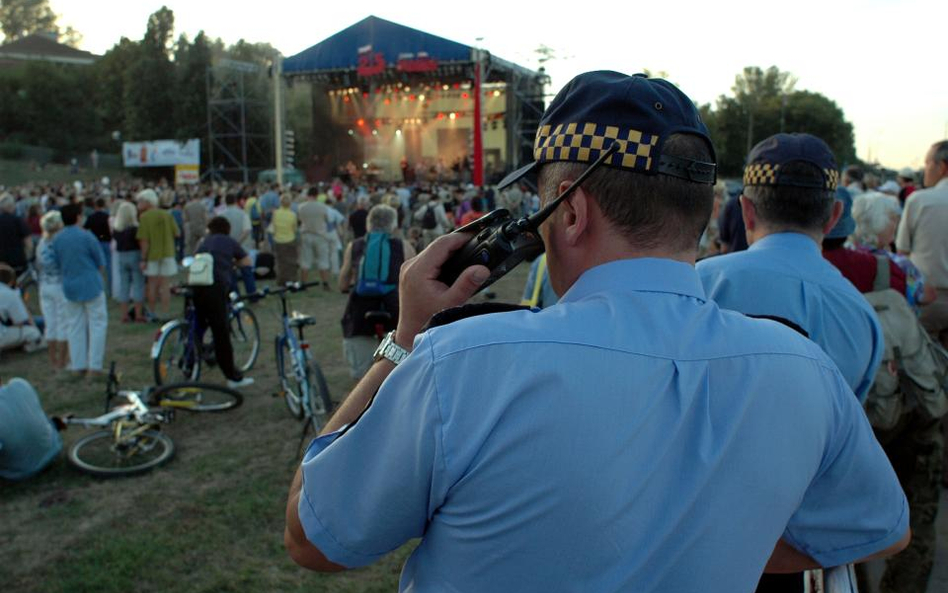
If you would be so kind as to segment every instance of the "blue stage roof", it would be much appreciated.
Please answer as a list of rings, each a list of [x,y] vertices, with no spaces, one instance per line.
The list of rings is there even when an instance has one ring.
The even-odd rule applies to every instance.
[[[429,58],[438,62],[471,62],[472,47],[373,16],[370,16],[311,47],[283,61],[284,74],[298,74],[323,71],[357,68],[360,64],[359,56],[376,60],[376,55],[381,54],[386,65],[395,65],[401,55],[427,53]]]

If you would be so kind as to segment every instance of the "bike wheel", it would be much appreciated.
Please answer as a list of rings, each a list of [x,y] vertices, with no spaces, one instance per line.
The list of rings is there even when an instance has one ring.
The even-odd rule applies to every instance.
[[[31,316],[37,316],[42,314],[41,310],[39,290],[38,284],[32,278],[28,278],[24,283],[19,286],[23,301],[27,309]]]
[[[232,409],[241,405],[244,397],[237,391],[223,385],[190,382],[161,385],[149,394],[149,405],[169,408],[173,408],[196,412],[218,412]]]
[[[330,396],[327,382],[318,364],[312,359],[308,364],[307,374],[309,385],[309,410],[310,414],[313,419],[313,425],[317,432],[322,428],[328,420],[332,411],[333,405]]]
[[[114,432],[109,430],[102,430],[82,437],[71,446],[67,455],[69,462],[81,471],[100,477],[113,477],[139,474],[150,470],[167,462],[173,457],[175,450],[173,442],[168,436],[156,430],[147,430],[136,436],[126,439],[116,440]]]
[[[184,320],[179,320],[172,325],[162,330],[152,347],[153,370],[155,383],[159,385],[170,382],[195,381],[200,377],[201,369],[201,361],[195,350],[195,344],[189,340],[189,325]]]
[[[303,418],[302,396],[303,392],[302,387],[296,379],[293,367],[293,355],[290,349],[288,341],[278,337],[275,342],[277,368],[280,378],[283,398],[292,417],[299,419]]]
[[[246,372],[253,367],[259,354],[260,344],[260,330],[255,315],[251,309],[243,307],[233,311],[229,321],[231,342],[232,342],[234,363],[240,372]]]

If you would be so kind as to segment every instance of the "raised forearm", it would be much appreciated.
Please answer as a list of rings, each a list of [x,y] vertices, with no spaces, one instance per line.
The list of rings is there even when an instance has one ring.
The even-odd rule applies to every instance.
[[[324,427],[320,434],[326,434],[340,429],[344,426],[355,421],[367,406],[383,382],[396,366],[389,361],[385,359],[373,364],[365,375],[340,405],[336,412]]]

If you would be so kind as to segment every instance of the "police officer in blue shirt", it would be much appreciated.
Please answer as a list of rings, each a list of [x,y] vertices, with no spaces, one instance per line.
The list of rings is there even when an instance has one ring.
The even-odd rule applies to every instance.
[[[431,314],[465,303],[489,276],[485,266],[471,266],[449,287],[437,279],[446,260],[470,238],[457,232],[440,238],[401,268],[399,325],[377,350],[377,360],[309,448],[289,491],[284,539],[291,558],[311,570],[337,571],[369,564],[414,538],[422,539],[402,569],[401,591],[552,591],[725,592],[753,590],[762,572],[835,565],[902,549],[909,538],[905,496],[856,399],[834,365],[817,346],[783,325],[724,311],[706,297],[693,266],[699,239],[711,213],[715,175],[713,148],[693,102],[667,81],[610,72],[590,72],[576,77],[556,96],[542,118],[534,149],[541,199],[548,204],[615,143],[618,149],[557,207],[541,228],[552,286],[563,297],[555,307],[481,315],[422,331]]]
[[[884,345],[881,327],[871,306],[858,291],[821,253],[821,242],[842,215],[843,203],[835,198],[838,174],[834,157],[826,143],[810,134],[777,134],[759,143],[750,153],[744,175],[744,191],[740,201],[750,246],[748,250],[700,261],[697,269],[708,296],[723,308],[748,314],[771,315],[787,319],[803,329],[833,360],[860,401],[865,400],[882,357]]]

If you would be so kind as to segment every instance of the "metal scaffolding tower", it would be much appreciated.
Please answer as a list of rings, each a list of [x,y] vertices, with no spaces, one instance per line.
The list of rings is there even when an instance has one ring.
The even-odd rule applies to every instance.
[[[247,183],[254,180],[253,173],[269,167],[272,160],[272,125],[266,73],[257,64],[232,60],[223,60],[208,68],[206,77],[208,104],[209,167],[203,177],[216,180],[237,179]]]

